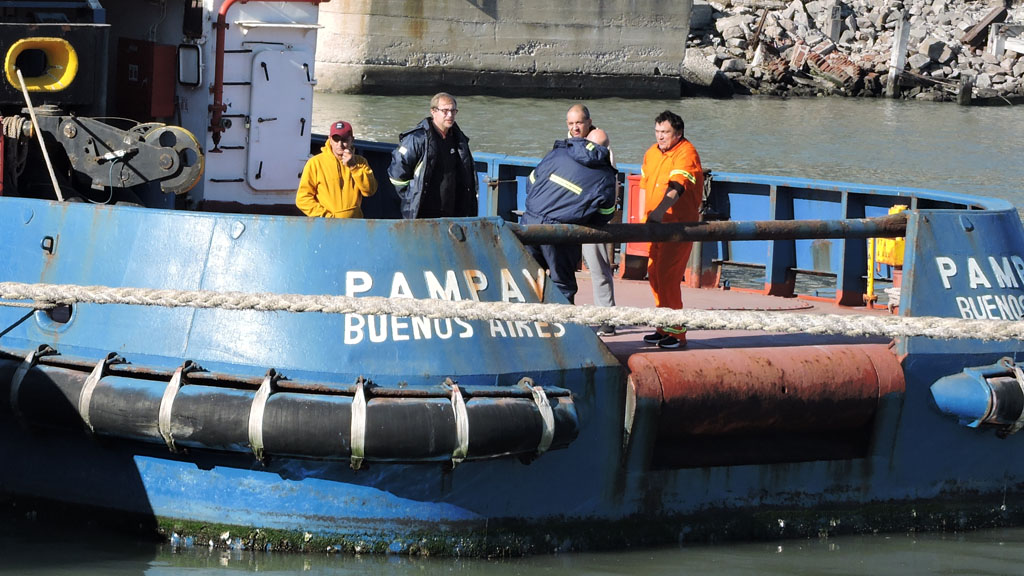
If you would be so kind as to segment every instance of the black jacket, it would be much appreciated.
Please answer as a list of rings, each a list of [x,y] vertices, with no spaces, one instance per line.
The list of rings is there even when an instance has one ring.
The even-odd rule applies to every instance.
[[[432,176],[438,153],[435,147],[429,131],[433,129],[431,118],[427,117],[413,129],[401,134],[399,147],[394,150],[388,172],[389,178],[401,200],[401,210],[403,218],[412,219],[417,217],[424,185]],[[468,145],[469,140],[456,124],[451,129],[458,142],[459,166],[461,170],[461,180],[464,185],[457,204],[459,208],[456,216],[478,216],[477,194],[478,184],[474,161]]]

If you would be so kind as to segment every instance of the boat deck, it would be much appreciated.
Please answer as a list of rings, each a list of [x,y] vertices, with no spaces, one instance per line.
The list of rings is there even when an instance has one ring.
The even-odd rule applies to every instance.
[[[795,297],[787,298],[766,295],[746,290],[698,289],[682,286],[684,307],[708,310],[734,310],[793,312],[803,314],[858,314],[889,315],[886,309],[840,307],[827,302]],[[886,343],[890,339],[883,337],[854,337],[839,335],[785,334],[757,331],[731,330],[689,330],[687,334],[687,350],[765,347],[781,347],[838,344]],[[642,341],[643,335],[651,332],[651,328],[644,326],[617,326],[615,335],[600,337],[623,364],[633,354],[643,352],[674,352],[678,350],[663,350]],[[641,307],[654,307],[653,296],[646,280],[627,280],[615,278],[615,296],[617,305]],[[592,286],[589,271],[576,272],[579,290],[576,296],[576,305],[593,304]]]

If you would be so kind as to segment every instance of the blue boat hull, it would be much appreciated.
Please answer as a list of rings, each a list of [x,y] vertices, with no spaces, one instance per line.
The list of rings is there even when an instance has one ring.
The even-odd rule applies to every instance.
[[[853,457],[721,465],[661,466],[651,458],[659,438],[643,408],[628,437],[623,431],[627,404],[627,370],[587,327],[461,321],[415,335],[412,321],[319,314],[80,304],[63,323],[40,311],[3,307],[2,397],[8,399],[0,416],[0,457],[6,464],[0,480],[6,499],[57,502],[150,519],[166,536],[219,544],[306,549],[337,545],[343,549],[487,555],[703,539],[796,536],[853,531],[983,526],[1017,521],[1024,463],[1011,456],[1020,437],[999,438],[991,429],[964,427],[936,408],[929,386],[941,378],[1018,353],[1021,343],[911,338],[895,342],[906,387],[883,394],[864,432],[863,453]],[[551,286],[537,294],[536,271],[508,228],[496,219],[424,222],[347,222],[66,205],[4,197],[0,228],[5,255],[0,270],[3,281],[289,293],[434,296],[451,299],[561,301]],[[98,401],[119,391],[157,402],[175,368],[192,359],[214,382],[182,385],[179,400],[222,386],[236,402],[223,410],[248,410],[269,367],[285,375],[279,395],[307,391],[350,400],[353,383],[365,378],[383,390],[435,393],[456,381],[472,401],[489,402],[484,390],[514,393],[525,377],[552,396],[568,390],[576,421],[546,453],[472,454],[465,460],[443,457],[373,458],[354,470],[348,438],[339,433],[339,457],[325,459],[269,454],[260,461],[247,440],[185,444],[169,451],[152,420],[138,424],[137,438],[84,429],[79,396],[90,367],[114,351],[129,363],[100,379],[93,394],[92,426],[117,405]],[[910,218],[903,314],[949,316],[963,309],[957,298],[986,288],[967,262],[1017,255],[1023,236],[1014,211],[921,211]],[[60,353],[42,358],[15,391],[12,382],[22,358],[43,343]],[[985,291],[1021,296],[1024,281],[1000,288],[993,279]],[[974,228],[968,238],[947,232],[968,213]],[[189,437],[181,426],[190,416],[179,413],[170,420],[179,439]],[[40,249],[40,237],[58,239],[52,253]],[[958,262],[957,274],[934,263]],[[65,382],[52,375],[75,372]]]

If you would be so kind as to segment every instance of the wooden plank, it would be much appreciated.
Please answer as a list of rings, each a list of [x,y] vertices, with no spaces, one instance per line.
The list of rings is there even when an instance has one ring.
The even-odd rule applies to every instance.
[[[1007,15],[1007,9],[1001,5],[994,8],[988,13],[973,27],[961,38],[961,42],[976,48],[979,47],[986,42],[990,24],[1004,22]]]
[[[1018,38],[1005,38],[1003,49],[1015,52],[1019,54],[1024,54],[1024,39]]]

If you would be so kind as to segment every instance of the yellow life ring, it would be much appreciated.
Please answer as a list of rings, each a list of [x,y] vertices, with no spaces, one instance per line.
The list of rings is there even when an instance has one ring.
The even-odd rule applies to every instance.
[[[7,81],[18,90],[22,89],[16,73],[16,64],[19,57],[30,51],[40,51],[45,59],[45,68],[41,74],[25,77],[25,70],[22,71],[28,92],[59,92],[69,87],[77,74],[79,65],[77,54],[72,45],[64,39],[51,37],[31,37],[16,41],[7,52],[4,64],[4,69]]]

